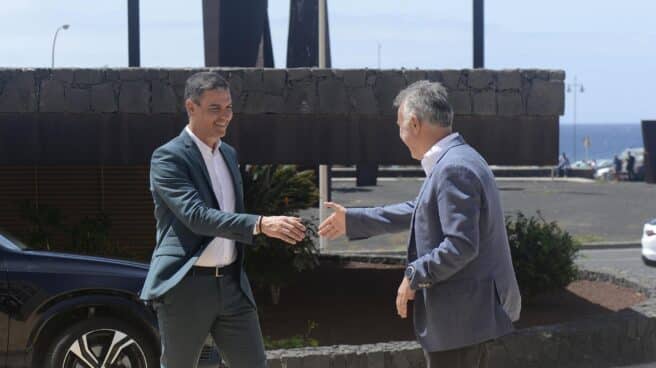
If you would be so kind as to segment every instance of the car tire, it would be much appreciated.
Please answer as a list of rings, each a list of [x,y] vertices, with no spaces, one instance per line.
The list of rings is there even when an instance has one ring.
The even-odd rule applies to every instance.
[[[44,360],[44,366],[50,368],[98,367],[109,368],[111,364],[99,365],[103,361],[109,360],[113,361],[111,367],[117,366],[128,368],[154,368],[159,367],[159,359],[156,347],[156,342],[143,331],[119,319],[110,317],[94,317],[76,323],[68,327],[52,341]]]
[[[652,267],[656,266],[656,261],[653,261],[649,259],[644,256],[642,256],[643,263],[648,266]]]

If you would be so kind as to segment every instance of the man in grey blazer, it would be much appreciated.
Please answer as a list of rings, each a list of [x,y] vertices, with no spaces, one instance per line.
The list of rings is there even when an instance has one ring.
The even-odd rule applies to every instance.
[[[157,313],[162,347],[161,368],[184,368],[195,367],[206,336],[210,333],[231,368],[261,368],[267,365],[255,303],[247,277],[243,270],[244,245],[253,243],[254,235],[261,234],[294,244],[304,238],[305,228],[297,217],[265,217],[244,213],[243,190],[235,149],[221,141],[232,118],[232,103],[228,84],[220,75],[210,72],[193,74],[187,81],[185,88],[185,105],[188,116],[188,124],[180,135],[154,151],[151,162],[150,187],[154,199],[157,235],[157,243],[141,295],[142,300],[151,301]]]
[[[325,204],[336,211],[320,225],[320,235],[333,239],[344,234],[353,240],[410,229],[407,254],[408,264],[397,294],[396,303],[397,312],[401,318],[407,318],[407,302],[414,299],[414,325],[417,338],[424,350],[428,367],[484,367],[486,363],[486,342],[513,331],[512,323],[520,317],[521,299],[512,264],[502,208],[494,177],[485,160],[456,133],[452,132],[453,111],[447,100],[446,90],[437,82],[419,81],[400,92],[395,101],[398,108],[397,121],[401,139],[409,149],[412,157],[420,161],[427,176],[416,199],[404,203],[372,208],[346,208],[333,202]]]

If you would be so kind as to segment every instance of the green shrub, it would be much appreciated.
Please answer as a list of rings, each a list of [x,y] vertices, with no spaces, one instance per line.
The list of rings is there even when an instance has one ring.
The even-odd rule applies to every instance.
[[[529,301],[536,295],[565,287],[575,279],[577,274],[577,268],[574,261],[580,246],[567,232],[562,230],[555,222],[548,222],[541,218],[538,211],[538,217],[527,217],[520,212],[514,217],[506,217],[506,225],[513,263],[522,296]]]
[[[303,335],[296,335],[288,338],[273,340],[268,336],[264,337],[265,350],[288,349],[308,347],[315,347],[319,345],[319,341],[310,337],[311,332],[319,325],[313,321],[308,321],[308,325],[306,333]]]
[[[298,172],[294,165],[263,165],[247,167],[243,176],[246,212],[269,216],[278,215],[297,216],[299,211],[311,207],[318,200],[318,191],[314,182],[314,173],[310,171]],[[256,286],[269,288],[274,304],[279,302],[281,288],[299,272],[315,268],[318,264],[318,257],[315,242],[317,234],[316,225],[308,221],[304,221],[307,231],[305,239],[295,245],[291,246],[281,240],[260,236],[256,238],[254,246],[247,247],[246,269]]]

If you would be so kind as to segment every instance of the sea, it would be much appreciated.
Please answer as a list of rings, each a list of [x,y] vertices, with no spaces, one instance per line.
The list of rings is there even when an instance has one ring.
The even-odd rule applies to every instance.
[[[644,146],[641,127],[641,123],[577,123],[576,125],[569,123],[560,123],[559,152],[565,152],[569,158],[571,162],[588,159],[589,160],[612,159],[614,155],[619,154],[626,148],[638,148]],[[584,142],[587,136],[589,144],[586,157],[586,151]]]

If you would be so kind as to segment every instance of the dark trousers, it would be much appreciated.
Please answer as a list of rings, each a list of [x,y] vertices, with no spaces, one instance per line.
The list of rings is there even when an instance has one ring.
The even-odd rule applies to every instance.
[[[435,352],[424,352],[427,364],[427,368],[487,368],[488,342],[452,350]]]
[[[208,334],[211,334],[223,358],[231,368],[266,368],[266,359],[262,336],[256,309],[240,288],[238,272],[217,278],[210,274],[195,274],[191,271],[183,280],[154,303],[159,325],[162,351],[161,368],[185,368],[196,367],[203,344]]]

